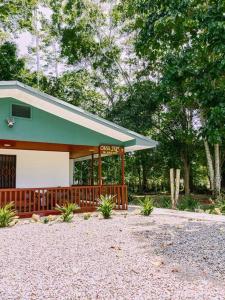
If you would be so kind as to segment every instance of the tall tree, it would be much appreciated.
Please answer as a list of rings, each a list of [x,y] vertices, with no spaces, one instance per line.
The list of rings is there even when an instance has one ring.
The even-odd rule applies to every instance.
[[[104,95],[110,106],[114,104],[118,99],[121,93],[122,88],[129,83],[129,76],[127,70],[124,69],[121,52],[122,35],[112,21],[112,13],[113,1],[108,1],[109,5],[105,5],[105,1],[75,0],[68,0],[70,1],[58,3],[56,11],[54,2],[49,2],[53,10],[52,18],[55,29],[57,26],[57,34],[60,41],[61,53],[73,70],[85,69],[91,74],[95,87],[100,90]]]
[[[214,127],[211,127],[212,122],[207,121],[214,117],[214,107],[221,111],[224,101],[224,56],[225,52],[224,43],[225,29],[223,25],[224,20],[225,6],[224,1],[205,0],[179,1],[175,0],[171,1],[155,0],[151,1],[139,0],[135,1],[125,0],[119,6],[119,10],[131,29],[135,32],[135,36],[134,43],[137,54],[146,61],[146,71],[157,80],[159,84],[166,85],[167,95],[186,109],[191,111],[199,109],[206,119],[204,123],[203,134],[204,140],[208,143],[214,144],[215,153],[214,157],[215,181],[215,192],[220,193],[220,168],[219,159],[220,155],[219,151],[223,137],[223,133],[220,129],[223,123],[214,122]]]
[[[17,49],[15,44],[8,42],[3,43],[5,44],[0,45],[0,80],[20,80],[23,72],[25,71],[25,63],[24,59],[21,59],[17,57]]]
[[[20,29],[29,28],[31,28],[32,16],[32,10],[37,1],[35,0],[4,0],[0,5],[0,42],[6,38],[8,33],[18,33]]]

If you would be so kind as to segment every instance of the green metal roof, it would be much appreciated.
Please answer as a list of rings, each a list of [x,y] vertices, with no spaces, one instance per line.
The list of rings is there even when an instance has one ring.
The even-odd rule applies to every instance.
[[[15,98],[21,101],[26,98],[28,99],[27,101],[30,105],[34,105],[41,106],[38,108],[45,110],[48,106],[55,109],[54,114],[58,114],[58,116],[69,121],[76,123],[76,119],[80,121],[79,125],[86,127],[94,131],[98,132],[115,139],[120,140],[123,142],[128,151],[135,151],[135,150],[151,148],[156,146],[157,142],[148,137],[146,137],[135,132],[127,129],[114,123],[104,119],[96,115],[90,113],[78,107],[56,98],[31,87],[17,81],[0,81],[0,98],[6,98],[7,94],[8,97]],[[42,102],[38,104],[38,99],[42,100]],[[43,105],[44,102],[47,105]]]

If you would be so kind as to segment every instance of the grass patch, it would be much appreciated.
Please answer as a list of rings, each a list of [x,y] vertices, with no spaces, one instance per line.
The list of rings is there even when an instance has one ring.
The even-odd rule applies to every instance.
[[[155,197],[154,201],[153,202],[154,206],[158,208],[172,208],[171,197],[169,196],[163,195],[161,196]]]
[[[201,208],[200,203],[199,201],[190,195],[185,196],[181,197],[181,198],[178,202],[177,207],[179,210],[188,211],[196,211],[194,210],[199,209]]]

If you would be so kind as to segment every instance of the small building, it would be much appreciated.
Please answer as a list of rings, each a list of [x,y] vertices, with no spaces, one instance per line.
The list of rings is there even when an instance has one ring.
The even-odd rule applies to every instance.
[[[62,204],[66,202],[76,202],[82,211],[90,211],[96,208],[100,194],[113,194],[117,209],[127,209],[127,190],[124,177],[124,156],[125,152],[140,150],[155,147],[156,142],[148,138],[103,119],[80,108],[69,104],[21,83],[16,81],[0,81],[0,206],[4,206],[8,202],[13,201],[20,216],[28,216],[35,212],[43,214],[52,213],[56,204]],[[119,184],[105,185],[102,179],[102,157],[108,155],[119,155],[121,159],[121,180]],[[84,186],[74,182],[74,165],[79,161],[89,159],[91,168],[89,183]],[[93,178],[93,164],[97,162],[97,183]]]

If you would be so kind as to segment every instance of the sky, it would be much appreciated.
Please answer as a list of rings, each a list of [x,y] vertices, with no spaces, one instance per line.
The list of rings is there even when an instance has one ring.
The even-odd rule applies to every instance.
[[[18,48],[18,56],[27,58],[27,62],[29,66],[29,67],[32,71],[36,70],[36,59],[35,54],[31,55],[28,51],[29,47],[31,47],[35,48],[36,44],[36,41],[34,36],[33,36],[28,32],[24,32],[20,34],[19,35],[15,40],[16,43]],[[51,18],[52,13],[50,9],[42,6],[39,6],[38,12],[43,15],[46,19]],[[65,71],[65,64],[59,63],[58,64],[58,69],[59,73],[61,73]],[[102,4],[101,2],[101,7],[105,10],[109,10],[110,8],[108,4]],[[41,64],[45,65],[45,62],[41,60]],[[41,25],[39,21],[38,26],[41,29]],[[45,69],[44,71],[43,69],[44,73],[48,73]],[[52,73],[52,69],[51,68],[50,73]]]
[[[19,36],[15,38],[15,41],[17,45],[19,57],[25,57],[30,58],[27,60],[28,64],[30,60],[31,62],[31,56],[28,51],[29,47],[35,47],[36,44],[35,39],[35,38],[30,32],[26,31],[28,32],[23,32],[18,35]],[[51,10],[48,8],[40,6],[38,10],[39,12],[39,13],[43,14],[45,18],[50,18],[51,16]],[[41,29],[41,25],[39,21],[37,27]],[[33,59],[35,63],[35,56],[33,55],[32,59]],[[30,66],[31,68],[32,70],[32,66]]]
[[[28,53],[28,46],[32,44],[32,35],[30,33],[26,32],[25,32],[21,34],[20,34],[18,38],[15,40],[18,47],[20,57],[21,56],[26,56]]]
[[[32,45],[35,42],[33,37],[32,36],[29,32],[24,32],[18,35],[20,36],[15,40],[18,46],[20,56],[21,55],[27,55],[28,53],[28,46]],[[41,6],[39,6],[38,12],[44,15],[45,18],[50,18],[51,16],[51,10],[48,8]],[[37,26],[38,26],[40,29],[41,25],[39,22]]]

